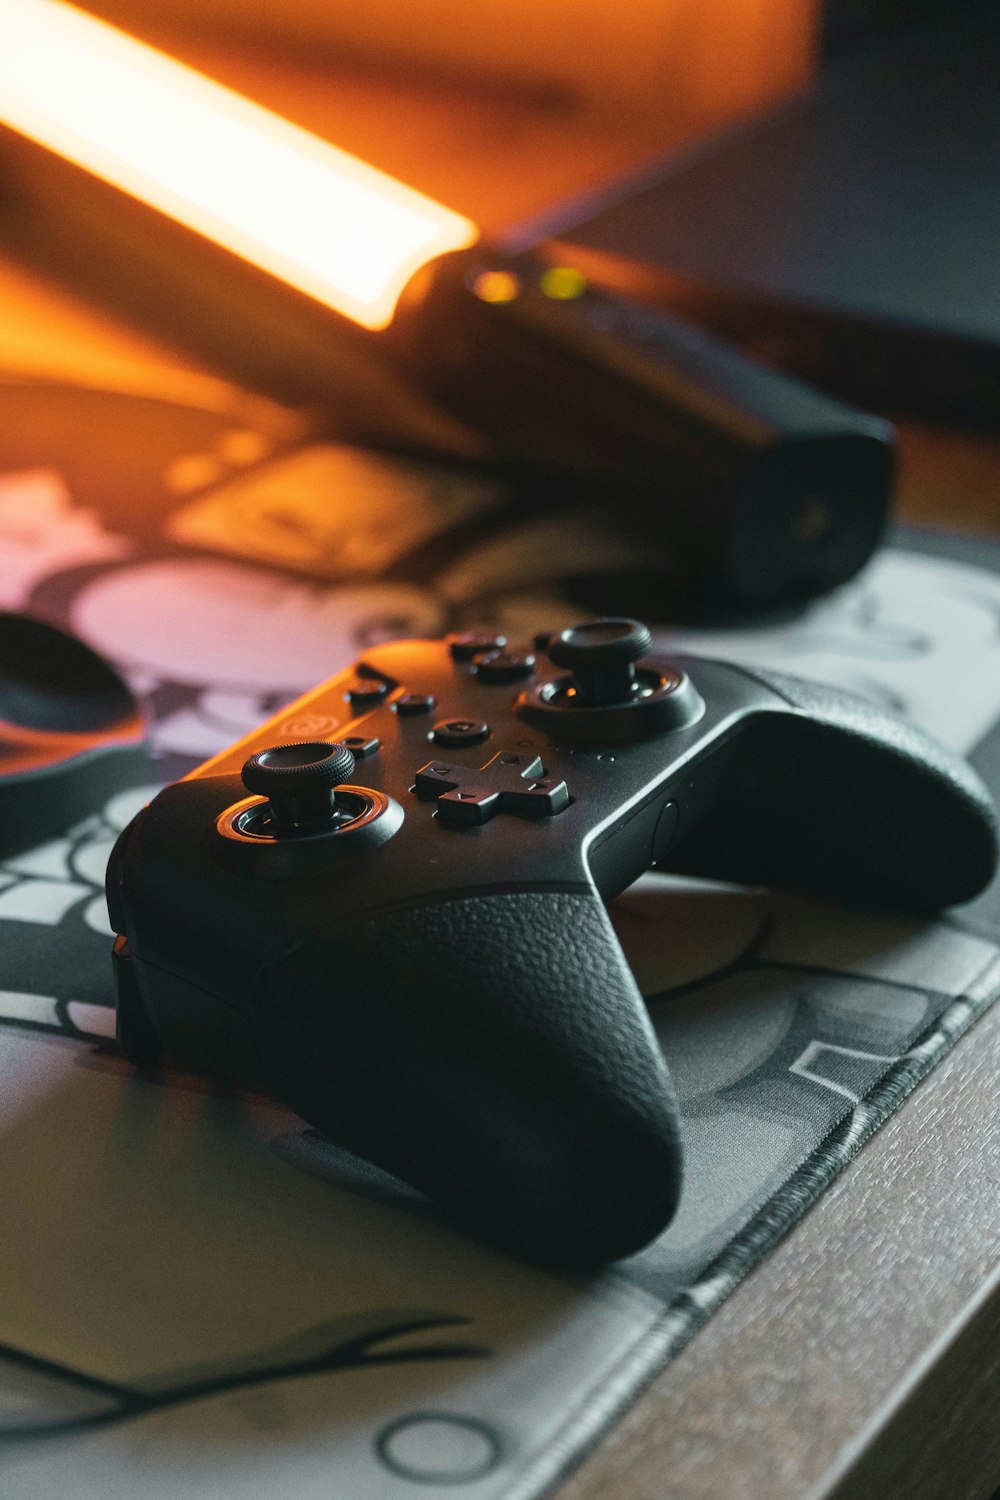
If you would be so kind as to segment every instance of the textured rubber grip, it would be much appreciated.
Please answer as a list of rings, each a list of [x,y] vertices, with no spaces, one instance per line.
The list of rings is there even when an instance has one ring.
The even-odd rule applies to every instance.
[[[359,1154],[461,1211],[463,1220],[522,1252],[567,1263],[594,1264],[639,1249],[667,1224],[675,1208],[682,1177],[677,1112],[670,1080],[638,990],[599,899],[585,889],[498,893],[384,910],[361,916],[349,931],[298,948],[262,979],[256,1003],[258,1034],[273,1088],[310,1122]]]
[[[734,666],[733,670],[775,693],[796,712],[767,711],[749,715],[735,735],[707,759],[714,787],[709,808],[669,855],[669,869],[726,879],[806,889],[846,900],[902,909],[934,910],[973,898],[991,881],[998,860],[997,814],[987,789],[967,765],[917,729],[848,693],[776,672]]]

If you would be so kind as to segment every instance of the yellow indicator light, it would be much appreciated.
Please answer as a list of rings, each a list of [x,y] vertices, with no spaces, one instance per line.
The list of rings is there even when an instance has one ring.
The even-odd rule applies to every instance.
[[[0,0],[0,122],[182,223],[372,330],[388,325],[403,287],[420,266],[443,252],[468,246],[478,239],[477,225],[275,114],[61,0]]]
[[[539,288],[545,296],[554,300],[570,300],[580,297],[587,289],[586,279],[574,267],[549,267],[542,274],[539,280]]]
[[[518,276],[510,272],[501,270],[490,270],[479,273],[473,280],[472,287],[474,294],[484,302],[498,304],[511,302],[520,294],[522,284]]]

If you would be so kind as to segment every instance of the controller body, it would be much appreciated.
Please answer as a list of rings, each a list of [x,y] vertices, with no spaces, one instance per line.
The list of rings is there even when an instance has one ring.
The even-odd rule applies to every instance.
[[[474,1228],[534,1257],[593,1264],[638,1250],[669,1222],[681,1188],[681,1140],[668,1070],[603,903],[652,866],[801,888],[898,908],[929,910],[974,896],[991,878],[997,862],[996,818],[987,792],[965,764],[912,729],[844,693],[710,660],[642,658],[601,666],[602,639],[577,628],[578,672],[560,670],[558,646],[513,651],[489,637],[383,644],[153,800],[122,834],[108,868],[121,1045],[133,1062],[150,1065],[162,1052],[192,1069],[228,1076],[277,1094],[321,1132],[427,1193]],[[350,781],[338,787],[339,818],[326,829],[269,821],[267,796],[247,793],[240,769],[255,752],[319,741],[349,746],[356,758]]]

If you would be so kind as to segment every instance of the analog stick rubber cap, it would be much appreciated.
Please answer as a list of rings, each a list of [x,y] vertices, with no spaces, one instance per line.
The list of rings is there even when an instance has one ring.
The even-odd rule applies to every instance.
[[[606,618],[566,628],[549,642],[548,655],[553,664],[569,669],[578,686],[582,706],[610,705],[626,700],[632,691],[634,680],[633,664],[648,652],[652,644],[652,634],[646,624],[627,618]]]
[[[345,744],[322,741],[310,741],[269,747],[257,752],[243,764],[241,778],[247,791],[267,797],[277,829],[286,833],[332,826],[339,818],[334,794],[336,787],[351,780],[355,769],[355,756]]]
[[[574,671],[578,667],[601,666],[634,662],[646,654],[652,645],[652,635],[648,627],[641,622],[626,618],[607,618],[569,627],[550,640],[547,653],[554,664]]]

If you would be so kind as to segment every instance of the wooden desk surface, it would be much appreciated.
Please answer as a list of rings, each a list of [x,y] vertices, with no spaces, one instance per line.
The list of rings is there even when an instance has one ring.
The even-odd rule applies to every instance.
[[[755,1271],[558,1492],[571,1500],[904,1500],[985,1500],[1000,1479],[1000,1120],[1000,1008],[988,1013],[899,1110],[778,1249]],[[353,143],[392,168],[406,120],[410,178],[467,211],[508,221],[668,147],[684,136],[683,122],[668,121],[635,135],[557,117],[539,100],[428,100],[403,85],[353,79],[335,92],[342,119],[354,112]],[[145,334],[110,321],[84,300],[45,284],[24,268],[0,262],[0,365],[224,402],[231,393],[223,372],[206,369]],[[904,426],[898,512],[903,519],[994,534],[1000,529],[1000,442]],[[242,61],[278,104],[295,82],[260,60]],[[307,124],[326,111],[314,102]]]
[[[986,1500],[1000,1479],[1000,1110],[1000,1009],[994,1008],[916,1090],[780,1246],[737,1290],[560,1491],[561,1500],[856,1500]]]

